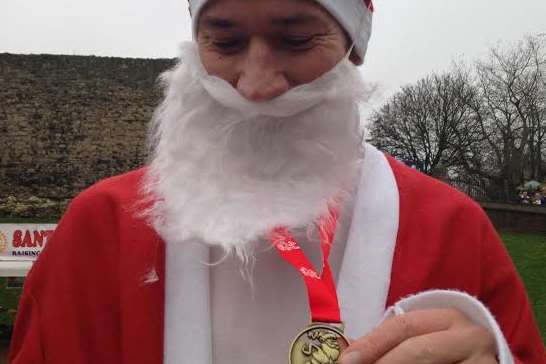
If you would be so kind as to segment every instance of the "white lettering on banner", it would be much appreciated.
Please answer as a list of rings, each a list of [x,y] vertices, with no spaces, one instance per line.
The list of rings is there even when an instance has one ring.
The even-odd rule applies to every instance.
[[[299,270],[304,276],[315,279],[320,280],[320,277],[317,272],[313,271],[315,270],[304,268],[306,267],[301,267]]]
[[[32,261],[36,259],[44,247],[56,228],[56,224],[0,224],[0,261],[22,261],[20,260]]]

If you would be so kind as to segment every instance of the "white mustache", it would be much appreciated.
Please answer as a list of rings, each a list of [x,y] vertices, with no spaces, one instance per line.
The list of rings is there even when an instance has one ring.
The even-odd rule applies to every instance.
[[[332,69],[311,82],[292,88],[278,97],[262,102],[254,102],[247,99],[243,96],[228,82],[218,77],[209,75],[198,58],[197,45],[191,42],[181,45],[181,58],[196,66],[196,75],[209,95],[221,104],[230,109],[237,110],[243,115],[249,117],[257,116],[290,117],[307,110],[322,102],[328,101],[343,100],[353,97],[356,89],[360,88],[363,95],[366,89],[356,68],[349,59],[349,53]]]

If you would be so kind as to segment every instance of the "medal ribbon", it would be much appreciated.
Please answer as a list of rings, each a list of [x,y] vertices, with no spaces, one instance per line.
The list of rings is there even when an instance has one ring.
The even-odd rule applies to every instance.
[[[297,243],[293,236],[286,227],[278,227],[274,229],[271,234],[271,241],[283,259],[296,268],[300,273],[303,278],[307,289],[312,321],[316,322],[337,323],[341,322],[340,312],[334,279],[328,262],[338,219],[338,213],[336,209],[330,207],[328,216],[320,218],[317,223],[320,239],[320,244],[322,252],[322,274],[319,275],[311,263]]]

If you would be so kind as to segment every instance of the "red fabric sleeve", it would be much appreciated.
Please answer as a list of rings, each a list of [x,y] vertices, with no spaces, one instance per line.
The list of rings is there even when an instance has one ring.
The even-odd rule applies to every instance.
[[[11,344],[11,364],[157,364],[163,362],[164,262],[164,247],[154,230],[138,217],[137,203],[141,198],[138,194],[142,170],[101,181],[83,192],[73,200],[27,277]],[[153,267],[159,278],[157,282],[143,285],[142,279]]]
[[[19,306],[10,352],[13,359],[17,358],[13,363],[27,364],[38,363],[56,364],[119,363],[120,342],[119,335],[121,331],[119,321],[118,246],[115,239],[117,231],[114,224],[108,224],[117,218],[110,198],[92,188],[76,197],[71,203],[50,239],[26,278],[23,298]],[[36,358],[43,358],[39,362]]]
[[[441,182],[424,175],[389,158],[399,188],[400,206],[399,229],[391,276],[391,283],[387,307],[403,298],[424,291],[438,289],[452,289],[465,292],[479,299],[490,311],[497,321],[510,347],[516,362],[523,364],[546,364],[546,357],[543,345],[524,286],[503,244],[484,211],[479,205],[460,192]]]
[[[8,358],[9,364],[40,364],[45,363],[42,347],[40,328],[41,325],[40,320],[39,310],[34,298],[30,293],[25,291],[21,298],[17,315],[17,325],[14,331]]]

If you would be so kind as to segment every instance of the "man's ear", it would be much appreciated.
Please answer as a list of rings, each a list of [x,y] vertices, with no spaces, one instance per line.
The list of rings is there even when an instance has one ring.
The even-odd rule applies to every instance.
[[[363,64],[363,60],[356,52],[354,48],[349,56],[349,60],[354,63],[354,64],[358,66]]]

